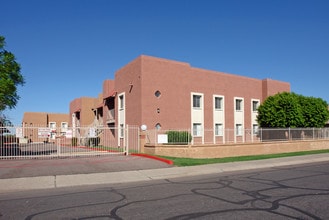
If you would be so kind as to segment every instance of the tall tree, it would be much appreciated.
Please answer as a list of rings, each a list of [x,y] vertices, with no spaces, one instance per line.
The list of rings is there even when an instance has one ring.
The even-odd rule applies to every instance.
[[[17,63],[14,54],[6,50],[5,49],[5,37],[0,36],[0,113],[6,109],[12,109],[16,106],[17,102],[20,98],[17,92],[17,85],[24,85],[25,81],[23,77],[20,72],[21,68],[19,63]]]
[[[302,113],[305,121],[304,123],[304,127],[324,127],[324,126],[328,121],[329,115],[328,106],[327,102],[320,98],[299,96],[301,97],[299,102],[302,107]]]
[[[269,97],[259,106],[257,120],[260,127],[271,128],[285,128],[289,127],[293,128],[300,127],[323,127],[329,119],[329,113],[328,106],[327,102],[320,98],[309,97],[298,95],[294,93],[283,92]]]

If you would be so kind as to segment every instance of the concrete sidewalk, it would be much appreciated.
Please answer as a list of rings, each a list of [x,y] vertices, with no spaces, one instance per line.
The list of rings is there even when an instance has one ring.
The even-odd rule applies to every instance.
[[[24,170],[30,170],[32,165],[26,161],[19,164],[16,160],[17,167],[10,167],[10,164],[4,167],[2,161],[0,164],[0,193],[36,189],[45,189],[63,187],[102,184],[113,184],[174,178],[179,177],[219,173],[226,172],[276,167],[309,163],[329,161],[329,153],[324,154],[320,154],[261,160],[241,162],[221,163],[216,164],[182,167],[174,167],[163,162],[148,158],[128,156],[119,157],[89,158],[93,160],[80,161],[83,158],[75,159],[78,161],[71,161],[70,165],[63,163],[60,158],[52,161],[37,161],[37,165],[33,172],[39,175],[26,175],[21,177],[11,171]],[[48,175],[41,175],[42,167],[42,163],[48,163],[46,170],[48,170]],[[6,168],[9,173],[13,173],[10,177],[4,177]],[[77,173],[72,171],[76,169],[82,169]],[[60,167],[59,164],[65,164]],[[69,172],[66,170],[72,170]]]

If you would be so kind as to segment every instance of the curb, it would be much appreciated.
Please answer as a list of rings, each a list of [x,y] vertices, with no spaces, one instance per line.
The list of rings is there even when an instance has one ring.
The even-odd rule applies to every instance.
[[[170,165],[174,165],[174,162],[173,161],[168,159],[162,158],[155,156],[146,154],[136,153],[131,153],[133,154],[129,154],[133,156],[138,156],[152,159],[161,161],[162,162],[166,163]]]

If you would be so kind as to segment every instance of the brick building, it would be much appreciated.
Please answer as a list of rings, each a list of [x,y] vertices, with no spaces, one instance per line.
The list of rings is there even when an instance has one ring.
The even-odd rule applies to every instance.
[[[193,136],[193,141],[203,143],[222,141],[227,136],[225,132],[230,129],[235,132],[229,135],[236,139],[244,139],[244,130],[249,129],[254,132],[258,126],[256,121],[257,113],[257,108],[268,96],[285,91],[290,92],[290,83],[269,79],[258,79],[220,72],[202,69],[193,67],[188,63],[141,55],[117,71],[113,80],[104,80],[101,94],[97,97],[83,97],[74,99],[70,104],[70,109],[67,120],[75,135],[77,131],[76,127],[107,127],[114,128],[102,133],[102,135],[112,136],[118,140],[118,147],[124,135],[123,131],[126,125],[146,125],[149,130],[175,130],[186,129],[190,130]],[[38,113],[38,121],[30,121],[26,119],[30,113],[26,113],[23,120],[23,124],[48,124],[52,121],[49,113]],[[60,125],[61,120],[55,122]]]
[[[92,126],[95,119],[95,114],[94,116],[93,110],[97,104],[99,100],[98,98],[88,97],[79,97],[81,98],[77,98],[70,102],[70,111],[69,113],[71,117],[70,118],[70,125],[78,127],[81,126],[85,127],[88,126]]]
[[[121,130],[127,125],[146,125],[148,129],[169,130],[190,129],[195,141],[204,143],[210,140],[225,138],[223,132],[228,129],[234,130],[234,138],[244,138],[242,130],[249,129],[254,130],[258,127],[256,122],[257,108],[264,99],[279,92],[290,91],[290,83],[269,79],[262,80],[231,74],[192,67],[187,63],[142,55],[117,71],[114,80],[105,80],[103,86],[103,102],[99,101],[94,108],[94,115],[99,124],[106,126],[119,128],[118,137],[124,134]],[[205,135],[204,131],[208,129],[212,132]]]
[[[40,141],[45,141],[43,140],[39,140],[38,129],[43,128],[50,128],[50,132],[49,137],[50,140],[54,140],[56,137],[56,135],[64,135],[68,128],[69,124],[69,114],[57,113],[35,112],[25,112],[23,116],[22,125],[22,127],[27,129],[23,129],[24,133],[23,136],[33,142]]]

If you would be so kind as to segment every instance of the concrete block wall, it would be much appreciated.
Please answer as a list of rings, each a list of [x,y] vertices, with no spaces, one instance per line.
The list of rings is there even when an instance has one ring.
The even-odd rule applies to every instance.
[[[164,156],[180,157],[187,158],[220,158],[241,156],[258,155],[273,154],[295,152],[316,150],[329,149],[329,140],[308,140],[306,141],[294,141],[272,142],[262,143],[240,144],[218,145],[158,145],[158,146],[146,144],[144,146],[144,153],[149,154]]]

